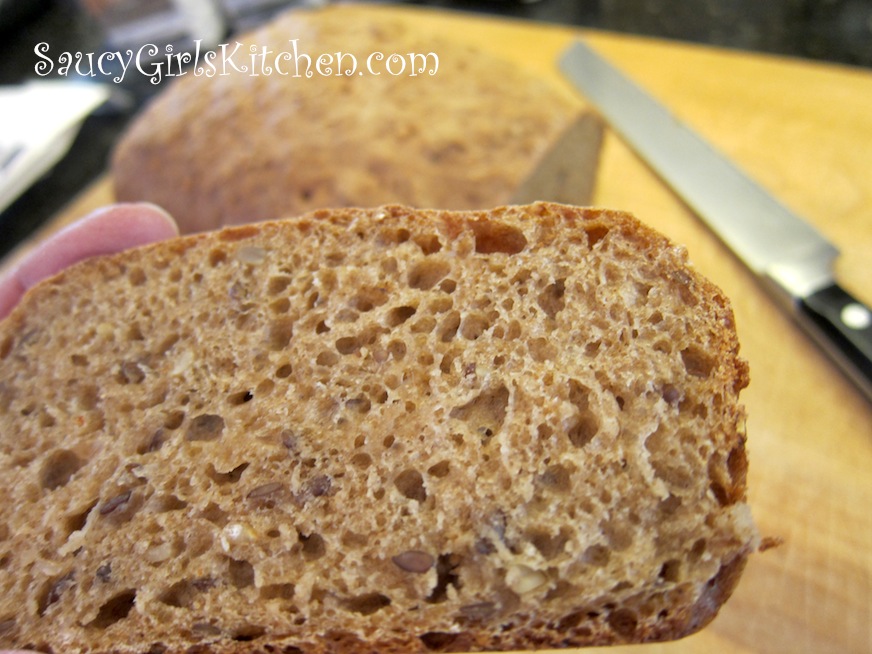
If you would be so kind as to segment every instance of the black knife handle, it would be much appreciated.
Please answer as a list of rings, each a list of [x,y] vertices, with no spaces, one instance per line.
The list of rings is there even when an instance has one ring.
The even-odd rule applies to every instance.
[[[798,307],[801,321],[811,334],[828,352],[835,361],[856,384],[865,395],[868,400],[872,401],[872,311],[836,284],[832,284],[800,300]]]

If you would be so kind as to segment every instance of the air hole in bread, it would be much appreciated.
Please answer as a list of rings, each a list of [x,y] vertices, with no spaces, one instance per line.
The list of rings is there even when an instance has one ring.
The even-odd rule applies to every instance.
[[[427,471],[428,475],[438,478],[443,478],[447,476],[450,472],[450,461],[446,460],[443,460],[429,467]]]
[[[500,430],[505,419],[510,397],[509,392],[505,385],[502,384],[493,389],[486,390],[462,406],[453,408],[448,417],[466,422],[472,431],[480,436],[484,443]]]
[[[77,401],[80,408],[85,411],[91,411],[97,408],[100,398],[99,388],[91,384],[83,384],[78,388],[76,396]]]
[[[371,615],[391,604],[391,599],[381,593],[368,593],[363,595],[344,600],[343,605],[348,611],[366,616]]]
[[[181,339],[180,335],[176,333],[172,333],[161,340],[154,352],[157,355],[164,355]]]
[[[587,235],[588,245],[591,249],[599,242],[609,234],[609,229],[607,226],[596,223],[585,226],[585,231]]]
[[[323,537],[317,533],[312,533],[307,535],[298,530],[298,541],[301,546],[301,551],[305,559],[309,561],[317,560],[326,554],[326,543]]]
[[[385,325],[390,328],[396,327],[404,323],[416,313],[416,307],[407,305],[391,308],[385,315]]]
[[[721,506],[728,506],[742,500],[747,472],[747,460],[744,448],[744,443],[740,442],[737,446],[730,451],[725,462],[720,454],[715,454],[710,458],[708,468],[710,480],[710,488]]]
[[[632,546],[634,539],[633,527],[624,520],[616,518],[599,523],[602,532],[608,540],[611,549],[618,552],[626,550]]]
[[[659,573],[659,577],[665,581],[670,582],[676,582],[680,581],[682,564],[680,560],[676,559],[670,559],[664,562]]]
[[[147,280],[147,276],[145,272],[139,267],[132,267],[127,273],[128,279],[132,286],[140,286],[144,284]]]
[[[619,608],[610,612],[606,622],[616,634],[626,639],[631,639],[635,634],[638,624],[638,618],[636,614],[633,610],[626,608]]]
[[[210,502],[200,513],[201,516],[210,522],[220,527],[226,526],[229,520],[228,513],[216,504],[214,502]]]
[[[186,439],[190,441],[212,441],[220,438],[223,434],[225,426],[225,421],[220,415],[212,414],[202,414],[193,418],[189,423],[186,433]]]
[[[118,594],[103,604],[100,608],[96,617],[90,626],[100,629],[106,629],[119,622],[127,618],[130,612],[134,607],[136,599],[136,591],[132,589]]]
[[[440,258],[441,259],[425,259],[414,264],[410,270],[407,277],[408,284],[411,288],[421,290],[429,290],[447,276],[451,269],[448,262]]]
[[[671,494],[666,498],[661,500],[658,506],[658,511],[666,518],[673,516],[678,511],[682,504],[681,498],[675,495]]]
[[[388,352],[395,361],[402,361],[406,354],[406,344],[402,341],[396,340],[392,340],[388,345]]]
[[[155,496],[150,500],[155,512],[160,513],[166,513],[185,509],[189,504],[172,494],[163,494]]]
[[[457,282],[454,280],[449,278],[441,281],[439,285],[439,290],[447,294],[453,294],[457,287]]]
[[[290,363],[286,363],[281,365],[277,368],[275,372],[275,376],[280,379],[285,379],[289,377],[293,372],[293,367]]]
[[[236,629],[232,632],[231,639],[237,642],[251,642],[264,636],[267,631],[265,627],[257,625],[245,625]]]
[[[342,337],[336,340],[335,343],[336,350],[343,355],[348,355],[356,352],[361,348],[361,343],[358,337],[354,336],[349,336],[345,337]]]
[[[542,486],[558,493],[567,493],[572,490],[572,472],[569,466],[561,464],[554,464],[549,466],[541,476],[540,479]],[[547,425],[540,425],[540,427],[547,427]]]
[[[339,362],[340,359],[336,352],[326,350],[319,353],[316,358],[315,361],[317,365],[325,367],[331,367]]]
[[[479,313],[472,313],[465,316],[462,321],[460,327],[460,334],[467,340],[476,340],[489,328],[489,321],[487,317]]]
[[[444,602],[448,599],[449,587],[453,587],[456,591],[460,589],[461,583],[458,570],[461,562],[460,556],[452,553],[446,553],[438,556],[436,564],[437,580],[436,584],[430,594],[426,599],[426,602],[436,604]]]
[[[472,222],[468,223],[474,234],[475,242],[475,252],[482,254],[492,254],[497,253],[510,254],[518,254],[526,248],[527,240],[520,229],[494,220],[481,220]]]
[[[130,489],[122,491],[116,493],[98,505],[98,513],[101,519],[110,519],[114,522],[123,522],[129,520],[136,511],[141,503],[141,498],[134,494],[133,490]]]
[[[220,485],[233,484],[239,482],[244,472],[250,466],[249,462],[243,462],[227,472],[218,472],[215,468],[213,464],[209,464],[206,470],[206,475],[216,483]]]
[[[131,361],[126,361],[121,363],[116,379],[121,385],[132,384],[141,384],[145,379],[146,375],[144,370],[137,362]]]
[[[426,334],[432,332],[436,326],[436,319],[432,316],[423,316],[410,325],[411,333],[422,334]]]
[[[229,394],[227,399],[228,403],[232,406],[238,406],[250,402],[254,397],[253,393],[249,390],[245,390]]]
[[[397,228],[387,227],[380,230],[378,234],[377,241],[380,245],[398,245],[406,242],[411,238],[411,234],[409,230],[404,228]]]
[[[609,548],[600,544],[594,544],[586,548],[581,557],[582,562],[597,567],[603,567],[607,565],[611,556],[611,552]]]
[[[441,342],[446,343],[453,340],[457,333],[461,323],[461,318],[460,313],[456,311],[452,311],[443,318],[439,328],[438,337]]]
[[[161,603],[175,608],[190,609],[194,604],[197,598],[201,593],[206,591],[215,586],[216,583],[214,579],[207,577],[202,577],[193,579],[186,579],[176,582],[157,596],[157,600]]]
[[[688,374],[692,376],[704,379],[709,377],[716,364],[715,359],[707,353],[695,346],[690,346],[681,351],[681,356],[684,367]]]
[[[70,361],[74,366],[79,367],[87,367],[88,363],[88,357],[84,355],[80,354],[72,354],[70,357]]]
[[[558,313],[565,308],[565,279],[559,279],[546,287],[539,295],[536,302],[549,318],[554,319]]]
[[[414,469],[406,469],[397,475],[394,481],[395,486],[404,497],[423,503],[427,497],[427,493],[423,477],[420,472]]]
[[[270,379],[265,379],[259,382],[253,394],[255,396],[264,397],[270,394],[275,387],[275,383]]]
[[[670,461],[669,459],[656,458],[652,460],[652,466],[656,477],[664,481],[670,489],[680,491],[693,487],[693,479],[691,474],[679,463]],[[717,490],[714,494],[718,495]]]
[[[71,534],[82,529],[88,521],[88,517],[97,505],[97,501],[94,501],[86,508],[67,517],[63,526],[67,529],[67,534]]]
[[[452,370],[453,364],[457,357],[457,353],[453,351],[445,352],[440,361],[439,368],[441,373],[445,375],[451,374]]]
[[[293,599],[295,592],[295,586],[291,583],[279,583],[277,584],[269,584],[262,587],[259,591],[260,598],[266,600],[289,600]]]
[[[361,415],[365,415],[370,412],[372,404],[369,398],[363,395],[360,395],[345,401],[345,406],[348,410]]]
[[[285,291],[291,283],[292,279],[289,275],[276,275],[269,278],[267,285],[267,291],[269,295],[277,295]]]
[[[40,616],[44,616],[50,606],[60,601],[62,597],[75,583],[75,576],[72,571],[62,576],[51,579],[45,583],[37,597],[37,608]]]
[[[535,361],[540,363],[554,360],[557,355],[557,351],[552,342],[544,337],[536,337],[528,340],[527,344],[527,348],[531,356]]]
[[[4,338],[2,342],[0,342],[0,360],[6,359],[12,351],[14,343],[14,337],[10,335]]]
[[[422,234],[415,237],[414,241],[421,249],[424,254],[427,255],[435,254],[441,250],[442,245],[438,236],[434,234]]]
[[[251,563],[245,560],[237,560],[229,557],[227,560],[229,582],[236,588],[246,588],[255,584],[255,572]]]
[[[688,554],[688,562],[691,564],[695,564],[701,559],[707,548],[707,542],[705,538],[700,538],[695,541]]]
[[[42,465],[40,472],[40,482],[43,489],[51,491],[64,486],[70,481],[73,476],[85,463],[73,452],[65,449],[61,449],[53,452],[46,458]]]
[[[569,383],[569,401],[576,408],[576,413],[571,420],[567,435],[571,443],[576,447],[584,447],[595,437],[599,430],[599,422],[595,413],[591,408],[589,398],[591,390],[573,378]]]
[[[357,311],[364,313],[371,311],[375,308],[384,305],[388,298],[386,290],[381,287],[370,287],[359,290],[349,301],[349,305]]]
[[[210,251],[208,259],[210,266],[216,267],[223,263],[227,260],[227,254],[225,250],[217,248]]]
[[[551,560],[563,552],[565,547],[571,536],[571,531],[567,528],[563,526],[556,535],[543,528],[538,528],[532,529],[526,532],[525,536],[539,552],[545,560]]]
[[[291,303],[289,298],[285,297],[286,298],[279,298],[269,305],[271,309],[274,314],[279,315],[287,313],[290,309]]]
[[[559,620],[556,625],[556,629],[559,631],[564,632],[574,631],[580,624],[588,619],[587,612],[582,610],[583,611],[577,611],[566,615]]]
[[[459,634],[447,632],[426,632],[418,637],[428,651],[449,651],[459,636]]]
[[[276,504],[284,501],[287,497],[288,491],[285,485],[281,482],[275,481],[262,484],[250,490],[246,495],[246,499],[256,507],[269,508],[274,508]]]
[[[363,453],[358,453],[352,456],[351,461],[352,465],[356,467],[361,469],[365,469],[369,467],[372,462],[372,458],[368,453],[362,452]]]
[[[285,349],[290,342],[293,335],[293,321],[289,318],[276,318],[271,322],[268,328],[266,337],[268,345],[274,351]]]
[[[17,626],[17,620],[13,617],[4,618],[0,618],[0,636],[5,636],[11,634],[15,631]]]

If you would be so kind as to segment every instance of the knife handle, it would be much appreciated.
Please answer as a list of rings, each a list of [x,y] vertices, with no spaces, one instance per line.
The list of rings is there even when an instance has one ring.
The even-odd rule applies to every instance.
[[[812,337],[819,342],[842,369],[857,385],[869,401],[872,401],[872,311],[848,293],[837,284],[832,284],[799,300],[798,309],[800,320]]]

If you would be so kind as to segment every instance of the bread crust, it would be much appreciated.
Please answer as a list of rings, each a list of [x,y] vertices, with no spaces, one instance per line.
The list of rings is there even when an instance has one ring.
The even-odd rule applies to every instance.
[[[321,53],[356,56],[360,75],[251,75],[244,72],[182,77],[155,98],[121,138],[112,157],[113,188],[118,201],[149,201],[168,209],[186,234],[232,224],[262,221],[326,207],[373,206],[389,203],[448,209],[485,209],[504,204],[546,200],[586,205],[591,200],[603,131],[602,120],[559,87],[520,67],[464,42],[431,33],[421,23],[363,5],[289,11],[266,26],[240,38],[243,54],[250,47],[275,53],[291,51],[316,59]],[[417,75],[365,74],[365,60],[376,52],[430,55],[429,70]]]
[[[759,540],[747,507],[744,414],[737,395],[749,383],[728,299],[687,264],[684,252],[628,214],[544,203],[470,212],[426,211],[397,206],[321,211],[290,219],[189,236],[78,264],[34,288],[0,326],[0,480],[11,496],[0,514],[0,647],[73,652],[400,652],[518,650],[677,639],[706,626],[731,594]]]

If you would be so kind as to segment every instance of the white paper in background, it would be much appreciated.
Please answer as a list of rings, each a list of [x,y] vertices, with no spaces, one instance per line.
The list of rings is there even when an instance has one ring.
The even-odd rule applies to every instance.
[[[69,149],[85,118],[110,97],[109,88],[91,83],[63,81],[33,81],[21,85],[0,87],[0,211],[5,209],[56,163],[60,160]]]

